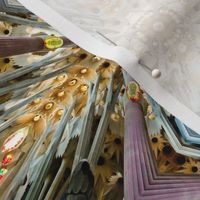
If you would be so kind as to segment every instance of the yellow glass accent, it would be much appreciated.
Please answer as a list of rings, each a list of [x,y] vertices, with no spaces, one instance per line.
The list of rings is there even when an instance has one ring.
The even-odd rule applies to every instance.
[[[57,77],[58,82],[59,81],[63,81],[66,77],[66,74],[62,74],[58,76]]]
[[[63,39],[58,37],[48,37],[50,38],[46,38],[44,42],[45,43],[45,47],[49,49],[56,49],[62,47],[64,42],[63,43]]]
[[[112,113],[111,115],[111,119],[114,121],[119,121],[120,117],[117,113]]]
[[[63,97],[65,94],[65,92],[63,91],[60,92],[56,95],[59,97]]]
[[[61,81],[65,79],[66,75],[67,74],[63,74],[58,76],[57,75],[57,80]]]
[[[77,83],[77,79],[72,79],[68,84],[68,85],[72,86],[76,84]]]
[[[34,122],[36,122],[40,120],[41,119],[41,115],[36,115],[33,119]]]
[[[61,109],[57,111],[57,114],[60,116],[62,116],[64,112],[64,111],[65,110]]]
[[[45,109],[48,110],[50,110],[53,106],[54,105],[53,102],[49,102],[51,103],[47,103],[45,106]]]
[[[88,86],[86,85],[82,85],[81,84],[80,89],[82,92],[86,92],[88,90]]]
[[[84,68],[80,70],[81,75],[82,74],[84,74],[89,70],[87,68]]]
[[[40,98],[36,98],[33,102],[36,104],[40,103],[41,102],[41,98],[39,97]]]

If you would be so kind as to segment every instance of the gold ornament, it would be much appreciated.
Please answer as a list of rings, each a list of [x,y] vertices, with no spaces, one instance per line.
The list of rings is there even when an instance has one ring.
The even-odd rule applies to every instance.
[[[86,92],[88,90],[88,86],[85,84],[80,86],[80,91],[82,92]]]
[[[50,102],[46,104],[45,107],[46,110],[49,110],[53,107],[54,103],[52,102]]]
[[[68,81],[68,85],[73,86],[77,83],[77,79],[72,79],[69,83]]]

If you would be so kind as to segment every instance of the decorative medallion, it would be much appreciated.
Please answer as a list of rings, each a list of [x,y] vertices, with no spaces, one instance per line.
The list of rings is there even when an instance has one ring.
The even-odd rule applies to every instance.
[[[44,110],[49,110],[53,107],[54,103],[52,102],[50,102],[46,104],[44,108],[46,109]]]
[[[59,97],[63,97],[65,95],[65,91],[61,91],[57,93],[58,98]]]
[[[126,88],[128,99],[135,101],[140,101],[142,97],[142,93],[143,93],[139,86],[136,82],[129,82],[127,86],[127,90]]]
[[[57,77],[58,82],[59,81],[63,81],[66,77],[66,74],[62,74],[58,76]]]
[[[46,38],[44,42],[45,43],[45,47],[49,49],[55,49],[59,48],[63,46],[63,39],[58,37],[48,37],[50,38]]]
[[[80,86],[80,91],[82,92],[86,92],[88,89],[88,85],[84,84]]]
[[[39,121],[42,117],[42,116],[38,114],[34,116],[36,117],[33,118],[34,123],[35,122]]]
[[[68,85],[72,86],[76,84],[77,83],[77,79],[72,79],[68,84]]]
[[[89,70],[87,68],[84,68],[80,70],[81,75],[82,74],[84,74]]]
[[[57,115],[59,116],[62,116],[64,112],[64,111],[65,110],[61,109],[57,111]]]
[[[25,127],[21,129],[19,129],[19,130],[15,132],[6,139],[3,144],[1,149],[3,153],[6,153],[16,149],[22,144],[28,134],[29,128],[30,127]]]

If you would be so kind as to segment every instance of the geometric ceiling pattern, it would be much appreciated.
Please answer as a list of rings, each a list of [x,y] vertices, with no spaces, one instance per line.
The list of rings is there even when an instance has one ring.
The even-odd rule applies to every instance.
[[[199,187],[200,185],[198,176],[179,174],[160,173],[152,151],[150,148],[150,142],[144,120],[142,108],[139,104],[130,102],[128,102],[126,106],[126,110],[125,125],[126,129],[125,136],[125,171],[124,169],[125,177],[129,180],[125,181],[125,194],[128,199],[170,199],[199,199]],[[166,154],[170,153],[169,146],[164,146],[164,151]],[[191,166],[192,171],[197,172],[195,166]],[[134,187],[134,190],[131,190],[131,187]],[[154,137],[154,142],[156,140]]]
[[[123,199],[132,200],[155,200],[159,199],[186,200],[199,200],[200,192],[200,136],[159,105],[135,82],[129,76],[117,63],[91,54],[80,48],[69,40],[61,35],[46,23],[18,4],[12,4],[5,0],[0,2],[0,125],[0,199],[46,199],[61,199],[74,200],[78,199],[119,200]]]

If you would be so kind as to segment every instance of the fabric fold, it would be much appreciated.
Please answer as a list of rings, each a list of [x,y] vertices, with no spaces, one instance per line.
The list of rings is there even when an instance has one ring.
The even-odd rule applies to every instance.
[[[135,1],[137,0],[115,1],[111,1],[89,0],[85,1],[77,0],[76,1],[62,0],[55,1],[51,0],[19,0],[22,4],[34,13],[39,16],[75,43],[86,50],[98,56],[113,60],[123,67],[158,103],[192,129],[200,134],[200,101],[200,80],[199,82],[200,70],[198,66],[200,43],[199,36],[200,28],[199,24],[200,16],[200,2],[196,0],[187,1],[183,0],[160,0],[156,1],[150,0]],[[159,68],[162,74],[160,78],[154,79],[151,75],[151,71],[155,68]],[[149,67],[150,71],[138,64],[139,59]],[[100,35],[103,35],[118,45],[115,46]]]

